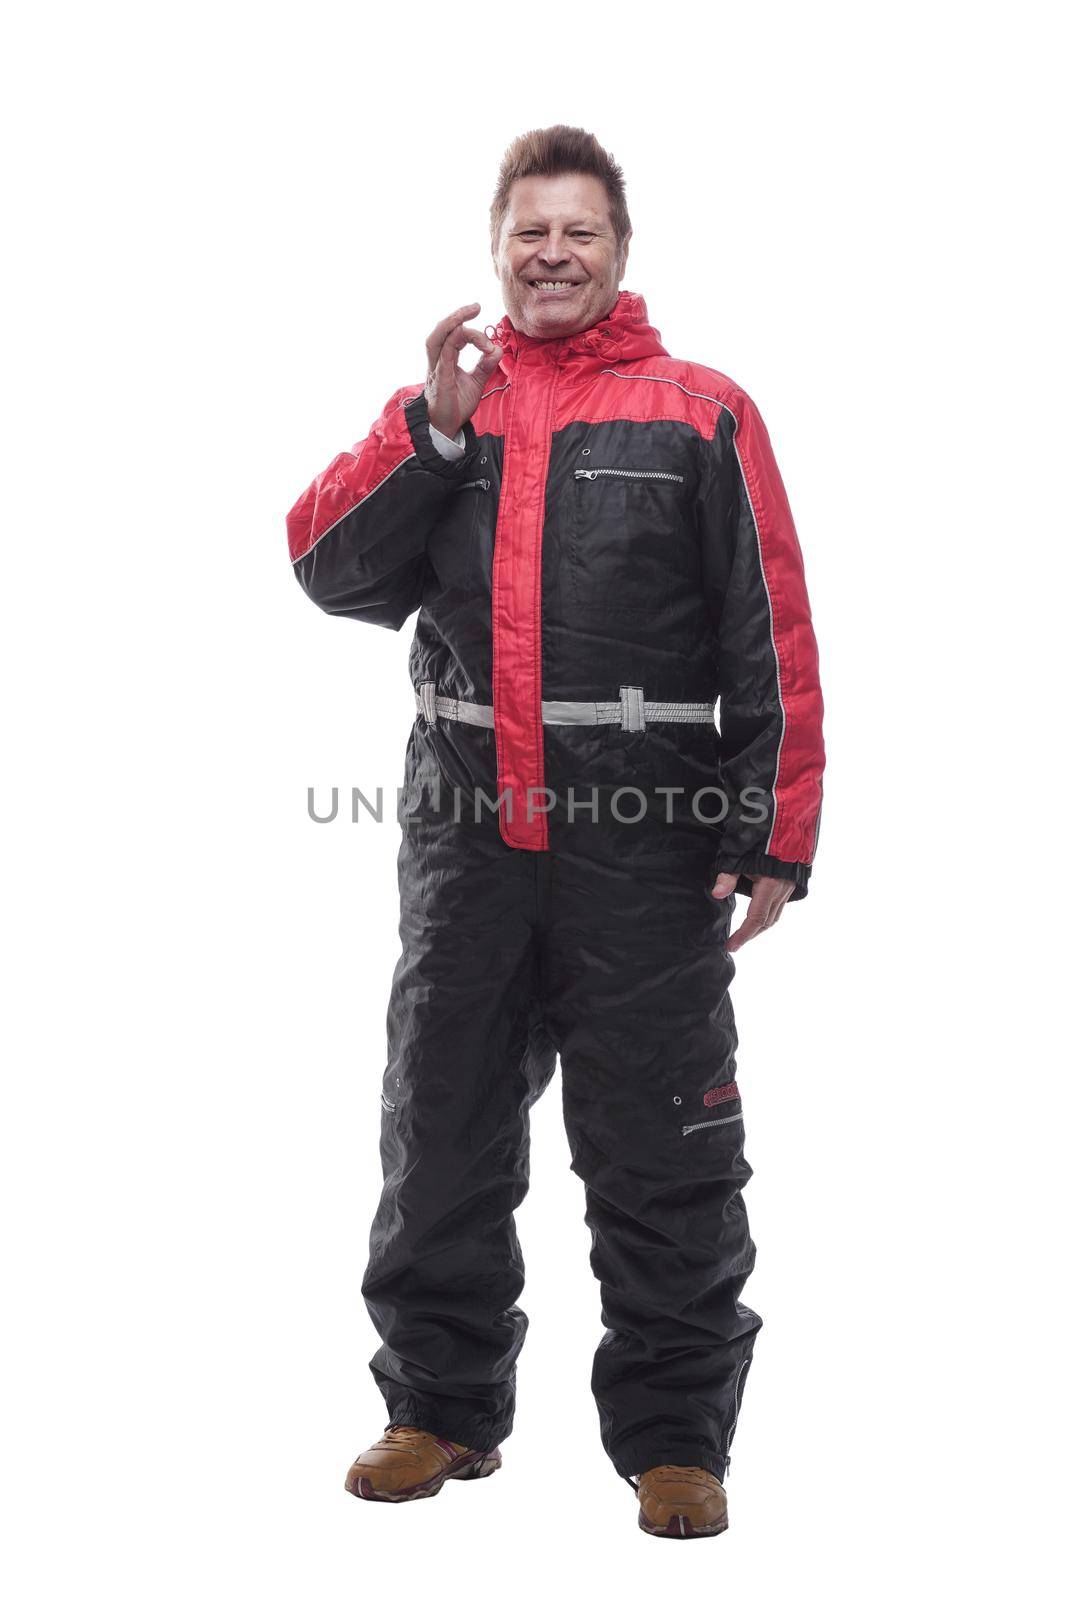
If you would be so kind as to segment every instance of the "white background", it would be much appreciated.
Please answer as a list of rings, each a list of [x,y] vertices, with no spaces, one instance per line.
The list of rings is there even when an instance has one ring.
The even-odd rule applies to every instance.
[[[630,1597],[670,1584],[748,1596],[1045,1593],[1060,1499],[1062,1338],[1049,1285],[1063,1256],[1053,1193],[1064,1134],[1060,956],[1062,664],[1062,185],[1054,161],[1062,74],[1041,7],[972,5],[455,8],[215,4],[37,6],[11,25],[2,72],[6,167],[4,513],[6,1080],[3,1122],[5,1515],[12,1595],[333,1597],[445,1587],[534,1596],[552,1584]],[[635,232],[627,277],[672,353],[723,369],[756,399],[770,430],[805,552],[827,694],[827,800],[811,896],[737,960],[756,1267],[745,1298],[766,1318],[735,1442],[729,1534],[680,1551],[637,1533],[635,1500],[602,1454],[587,1376],[600,1327],[579,1183],[569,1171],[556,1083],[535,1112],[534,1189],[520,1213],[531,1330],[519,1373],[519,1418],[499,1475],[404,1509],[359,1504],[341,1490],[346,1466],[386,1421],[365,1363],[377,1343],[358,1293],[377,1186],[378,1089],[396,935],[395,826],[312,825],[306,787],[395,784],[412,713],[403,636],[326,618],[307,602],[287,566],[284,513],[328,459],[363,435],[396,386],[423,380],[425,334],[452,307],[479,298],[481,326],[503,313],[488,253],[488,207],[500,156],[513,135],[557,120],[588,126],[624,165]]]

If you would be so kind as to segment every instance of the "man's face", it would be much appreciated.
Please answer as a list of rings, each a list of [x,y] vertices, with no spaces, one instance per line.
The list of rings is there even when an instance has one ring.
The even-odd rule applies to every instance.
[[[578,333],[602,319],[610,310],[617,297],[628,254],[629,237],[619,245],[611,222],[607,192],[600,178],[582,174],[567,174],[551,177],[528,177],[513,182],[497,242],[493,265],[501,284],[506,312],[517,329],[537,338],[556,338]],[[545,283],[558,283],[566,287],[546,288]]]

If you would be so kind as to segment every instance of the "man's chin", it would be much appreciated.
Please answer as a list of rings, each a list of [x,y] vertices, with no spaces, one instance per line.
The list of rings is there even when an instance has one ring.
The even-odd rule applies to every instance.
[[[543,294],[532,300],[526,299],[524,322],[527,330],[533,337],[563,337],[582,330],[593,320],[584,297],[568,296],[557,306],[548,301]]]

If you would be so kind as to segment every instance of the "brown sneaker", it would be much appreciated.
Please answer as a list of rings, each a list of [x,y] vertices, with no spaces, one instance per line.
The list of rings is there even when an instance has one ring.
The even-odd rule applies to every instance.
[[[698,1467],[665,1465],[651,1469],[641,1475],[636,1485],[639,1502],[639,1526],[645,1532],[662,1537],[681,1538],[712,1536],[723,1532],[728,1526],[726,1495],[719,1480],[710,1472]]]
[[[393,1502],[415,1500],[436,1495],[448,1478],[467,1479],[486,1477],[502,1465],[500,1450],[473,1451],[424,1430],[404,1425],[390,1425],[377,1443],[359,1455],[348,1471],[345,1489],[360,1499]]]

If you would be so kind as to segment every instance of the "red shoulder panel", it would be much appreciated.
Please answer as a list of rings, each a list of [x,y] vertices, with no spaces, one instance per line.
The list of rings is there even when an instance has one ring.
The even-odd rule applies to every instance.
[[[402,403],[422,391],[423,384],[403,386],[392,395],[366,438],[355,445],[351,451],[339,454],[318,476],[292,507],[286,518],[290,556],[294,562],[308,554],[309,550],[414,453]]]

